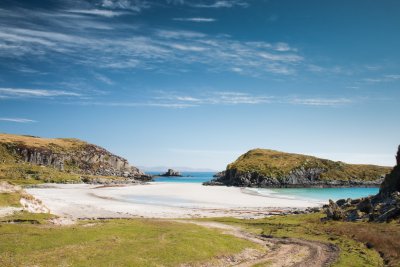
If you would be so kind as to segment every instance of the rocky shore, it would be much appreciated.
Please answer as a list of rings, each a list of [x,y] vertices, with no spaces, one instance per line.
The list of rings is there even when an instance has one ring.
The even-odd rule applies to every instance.
[[[400,145],[396,157],[397,164],[389,174],[385,178],[377,195],[358,199],[341,199],[335,202],[330,200],[328,205],[324,205],[324,209],[328,220],[362,221],[379,222],[387,222],[400,219]]]

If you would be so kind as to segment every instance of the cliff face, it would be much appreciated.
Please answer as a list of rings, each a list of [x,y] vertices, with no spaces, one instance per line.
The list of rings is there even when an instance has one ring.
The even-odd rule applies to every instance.
[[[130,165],[126,159],[113,154],[101,147],[75,139],[49,139],[27,136],[19,136],[0,134],[0,146],[17,162],[24,162],[36,165],[50,167],[62,172],[69,172],[78,174],[100,176],[112,176],[144,180],[151,179],[137,168]]]
[[[396,157],[396,159],[397,165],[393,168],[392,172],[387,175],[381,185],[379,195],[383,197],[386,197],[390,195],[394,192],[400,192],[400,147],[399,145]]]
[[[390,168],[370,165],[358,165],[346,164],[342,162],[336,162],[305,155],[285,153],[271,150],[256,149],[248,152],[240,157],[233,163],[228,165],[225,173],[207,184],[215,185],[220,184],[238,186],[265,187],[328,187],[351,186],[378,186],[383,180],[384,175],[390,171]]]

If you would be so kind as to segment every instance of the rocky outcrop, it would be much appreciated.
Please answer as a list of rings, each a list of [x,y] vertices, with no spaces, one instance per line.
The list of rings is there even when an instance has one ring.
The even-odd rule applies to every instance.
[[[180,172],[178,171],[176,171],[172,169],[167,169],[169,170],[165,173],[159,175],[161,176],[170,177],[180,177],[182,176]]]
[[[264,149],[255,149],[249,151],[241,156],[234,162],[228,165],[225,171],[219,173],[210,181],[203,184],[208,185],[222,185],[248,187],[280,188],[293,187],[355,187],[359,186],[366,187],[378,187],[382,182],[384,177],[390,170],[391,168],[371,165],[357,165],[323,159],[305,155],[288,153]]]
[[[397,164],[394,168],[391,173],[386,176],[380,188],[380,190],[379,195],[382,197],[386,197],[390,195],[394,192],[400,192],[400,147],[399,145],[398,150],[396,157],[396,160]]]
[[[130,165],[126,159],[115,155],[103,148],[95,145],[79,141],[76,146],[65,148],[67,147],[58,146],[51,144],[39,146],[20,142],[0,142],[0,145],[11,155],[15,158],[17,162],[26,162],[32,164],[55,168],[63,172],[70,172],[84,175],[103,176],[110,176],[121,177],[129,179],[147,180],[151,180],[151,176],[145,174],[137,168]]]
[[[212,180],[203,184],[206,185],[222,185],[246,187],[278,188],[314,187],[377,187],[382,183],[383,179],[382,177],[372,181],[359,180],[359,179],[344,180],[330,179],[332,180],[320,179],[320,175],[325,171],[320,168],[311,168],[307,169],[303,168],[292,170],[288,175],[281,177],[274,177],[266,176],[257,172],[241,172],[235,169],[228,169],[222,173],[223,175],[216,177]]]
[[[386,176],[377,195],[358,199],[342,199],[335,202],[330,200],[328,205],[323,206],[327,215],[326,219],[329,220],[363,221],[380,222],[386,222],[400,219],[400,167],[399,163],[400,145],[396,157],[397,161],[397,165],[393,168],[392,172],[387,175]]]

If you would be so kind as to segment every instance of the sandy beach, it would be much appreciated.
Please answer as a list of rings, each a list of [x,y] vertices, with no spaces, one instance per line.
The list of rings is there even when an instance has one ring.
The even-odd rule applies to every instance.
[[[254,218],[263,217],[269,214],[275,214],[295,209],[301,209],[322,205],[318,202],[301,199],[257,195],[245,189],[235,187],[215,186],[204,186],[200,184],[180,183],[148,183],[150,184],[110,187],[96,185],[80,184],[49,184],[36,188],[30,188],[26,191],[42,201],[44,205],[50,209],[51,213],[61,216],[70,218],[129,217],[164,218],[185,218],[230,216],[240,218]]]

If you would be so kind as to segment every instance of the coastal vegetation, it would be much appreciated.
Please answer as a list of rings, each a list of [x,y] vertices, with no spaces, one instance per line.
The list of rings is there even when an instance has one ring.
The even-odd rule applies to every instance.
[[[303,168],[308,169],[314,168],[323,170],[320,175],[320,179],[325,180],[341,180],[358,179],[370,181],[379,178],[383,178],[385,174],[389,173],[391,169],[390,167],[385,167],[372,165],[348,164],[338,161],[334,161],[301,154],[288,153],[265,149],[255,149],[249,151],[241,156],[234,162],[228,165],[227,169],[235,169],[241,172],[257,172],[266,176],[280,178],[288,175],[294,170]]]
[[[386,174],[390,172],[391,168],[387,167],[372,165],[350,164],[338,161],[334,161],[301,154],[287,153],[273,150],[263,149],[253,149],[242,155],[234,162],[228,165],[225,171],[209,184],[222,184],[242,186],[275,187],[280,187],[343,186],[379,186]]]

